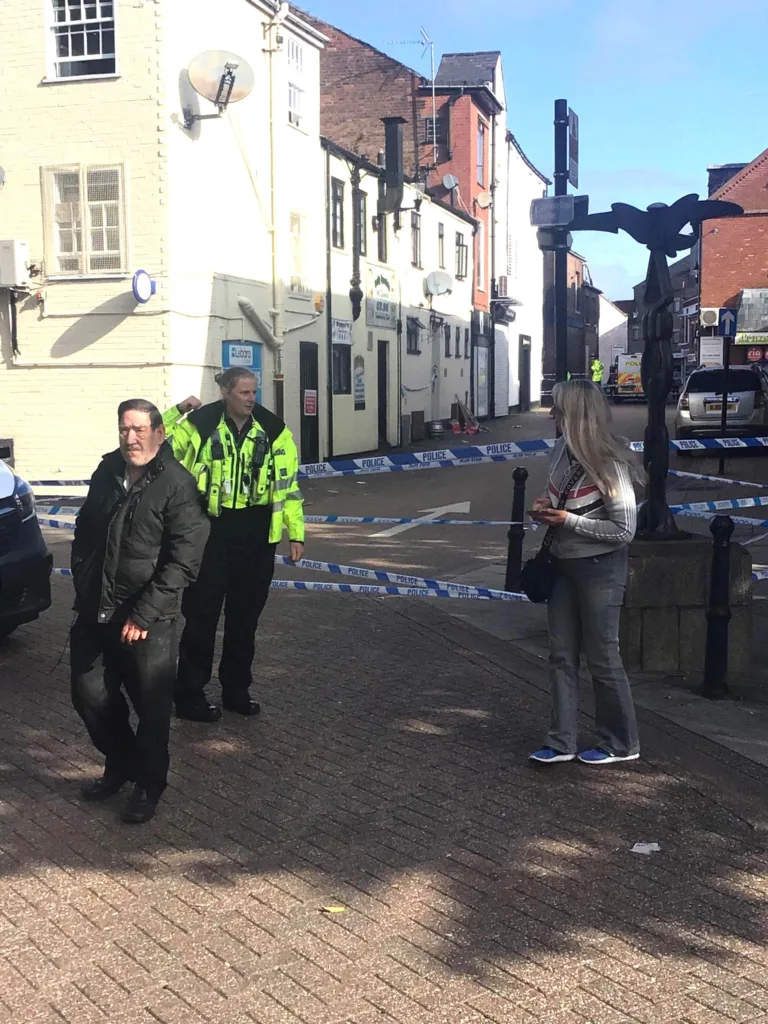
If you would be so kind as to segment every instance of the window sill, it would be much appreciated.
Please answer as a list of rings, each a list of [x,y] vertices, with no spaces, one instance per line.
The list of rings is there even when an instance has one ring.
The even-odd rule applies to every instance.
[[[93,273],[78,275],[54,274],[50,274],[46,276],[46,283],[66,282],[67,283],[78,282],[101,281],[115,281],[132,280],[133,275],[128,272],[111,272],[102,274],[94,272]]]
[[[121,73],[113,73],[83,76],[71,76],[58,78],[54,77],[49,78],[45,77],[38,83],[42,86],[61,85],[61,84],[97,81],[107,81],[116,80],[122,78]]]
[[[287,121],[287,126],[305,137],[309,137],[309,133],[307,129],[295,124],[290,121]]]
[[[422,355],[422,350],[415,351],[409,350],[407,350],[406,354],[409,355],[418,356]]]

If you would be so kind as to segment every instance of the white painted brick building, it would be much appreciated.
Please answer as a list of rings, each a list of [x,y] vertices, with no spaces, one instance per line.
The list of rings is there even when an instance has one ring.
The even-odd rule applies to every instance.
[[[325,323],[318,306],[325,291],[325,222],[322,157],[319,141],[319,35],[293,15],[263,0],[26,0],[5,0],[0,6],[0,158],[7,180],[0,194],[0,239],[28,242],[32,276],[24,289],[0,288],[0,437],[12,439],[17,467],[27,476],[76,478],[90,475],[99,456],[116,444],[115,407],[124,397],[148,397],[163,408],[193,392],[208,400],[216,394],[212,375],[222,366],[224,341],[253,343],[261,358],[263,403],[276,409],[274,339],[282,340],[283,416],[299,436],[299,354],[301,341],[325,348]],[[192,90],[185,72],[196,55],[214,49],[234,52],[254,70],[254,91],[217,118],[184,126],[186,113],[215,114],[215,107]],[[141,268],[156,282],[157,293],[143,306],[133,296],[132,277]]]

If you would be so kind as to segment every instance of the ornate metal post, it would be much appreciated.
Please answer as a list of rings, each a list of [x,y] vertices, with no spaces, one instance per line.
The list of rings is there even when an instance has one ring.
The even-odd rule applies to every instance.
[[[649,412],[644,444],[644,463],[647,473],[646,501],[640,510],[638,524],[640,534],[647,538],[666,539],[680,535],[666,500],[666,484],[669,466],[669,436],[665,420],[666,406],[673,378],[671,343],[673,324],[669,308],[674,295],[666,258],[693,247],[700,235],[700,226],[703,220],[742,215],[744,210],[736,204],[715,200],[699,201],[698,194],[689,194],[671,205],[653,204],[643,211],[623,203],[612,204],[611,211],[577,218],[570,226],[569,230],[596,230],[617,233],[621,229],[651,250],[644,294],[645,315],[643,321],[644,348],[641,371]],[[692,226],[693,233],[681,233],[686,224]]]
[[[669,435],[666,423],[666,407],[673,380],[673,363],[671,349],[673,322],[669,307],[674,295],[665,255],[657,251],[650,255],[644,295],[645,314],[643,318],[644,349],[641,364],[643,389],[648,403],[648,420],[644,437],[644,464],[647,476],[646,487],[646,500],[639,511],[638,528],[641,533],[659,536],[673,536],[679,532],[666,500],[666,484],[669,467]]]

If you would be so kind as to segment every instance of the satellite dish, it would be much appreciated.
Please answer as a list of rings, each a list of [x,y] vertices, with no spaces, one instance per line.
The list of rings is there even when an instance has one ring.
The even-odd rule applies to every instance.
[[[448,293],[452,291],[453,280],[449,274],[443,271],[436,271],[429,274],[425,281],[425,291],[428,296],[438,296]]]
[[[194,121],[220,116],[230,103],[237,102],[247,97],[253,89],[255,83],[253,70],[246,61],[235,54],[221,50],[211,50],[200,54],[191,61],[188,70],[189,81],[196,92],[218,107],[218,115],[193,115],[187,119],[186,128],[190,128]]]
[[[487,191],[483,191],[475,198],[475,202],[480,209],[487,209],[491,206],[493,199],[491,193]]]
[[[442,179],[443,187],[449,192],[455,190],[459,185],[459,179],[455,175],[447,174]]]

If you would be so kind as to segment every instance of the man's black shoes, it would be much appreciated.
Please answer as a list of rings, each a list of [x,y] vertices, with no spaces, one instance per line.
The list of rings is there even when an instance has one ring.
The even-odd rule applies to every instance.
[[[221,709],[205,700],[187,703],[178,701],[176,704],[176,715],[179,719],[196,722],[207,723],[213,723],[219,720],[222,714]]]
[[[154,796],[137,784],[121,815],[121,820],[127,824],[142,824],[151,820],[155,815],[159,799],[158,795]]]
[[[189,703],[176,702],[176,714],[179,719],[190,721],[206,723],[214,723],[221,718],[222,712],[219,707],[206,701]],[[225,710],[247,717],[257,716],[261,710],[260,704],[246,695],[242,697],[225,698],[222,703]]]
[[[111,798],[117,794],[129,780],[125,777],[121,775],[109,774],[104,774],[101,778],[86,785],[81,791],[81,795],[84,800],[88,802],[102,802]]]
[[[255,716],[259,714],[261,710],[259,703],[252,699],[247,694],[242,697],[224,699],[223,704],[225,710],[248,717]]]

